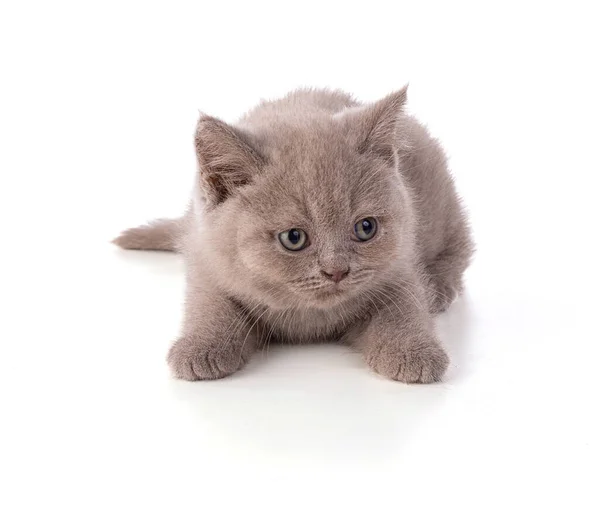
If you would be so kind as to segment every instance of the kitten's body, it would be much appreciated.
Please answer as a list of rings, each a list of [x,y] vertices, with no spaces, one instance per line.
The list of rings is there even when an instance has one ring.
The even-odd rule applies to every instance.
[[[188,379],[218,378],[236,371],[262,343],[276,341],[300,343],[344,340],[362,350],[369,365],[386,376],[409,382],[429,382],[440,378],[449,362],[435,335],[431,314],[444,310],[461,289],[462,274],[473,252],[468,229],[440,146],[416,120],[402,113],[405,89],[373,105],[363,106],[341,92],[302,89],[277,101],[263,102],[241,119],[235,128],[210,117],[201,118],[195,140],[200,167],[198,183],[190,209],[182,220],[168,220],[126,231],[116,242],[125,248],[176,249],[185,255],[187,271],[186,318],[181,339],[172,348],[168,359],[177,376]],[[304,251],[287,253],[277,241],[277,233],[298,227],[306,231],[311,241]],[[358,243],[350,235],[352,225],[362,217],[377,218],[379,232],[369,243]],[[332,282],[330,275],[341,269],[348,272],[345,280]]]

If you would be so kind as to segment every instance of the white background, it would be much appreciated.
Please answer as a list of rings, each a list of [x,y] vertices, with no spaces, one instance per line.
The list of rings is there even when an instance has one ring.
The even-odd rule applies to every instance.
[[[599,508],[598,329],[599,288],[597,243],[599,155],[598,15],[591,10],[595,2],[504,2],[492,3],[310,2],[31,2],[3,1],[0,8],[0,195],[1,241],[0,398],[0,507],[81,509],[186,508],[430,508],[441,505],[465,508]],[[479,252],[467,276],[467,294],[439,319],[440,334],[452,355],[453,364],[444,384],[420,387],[389,382],[367,371],[359,356],[340,346],[270,348],[236,376],[216,382],[187,383],[172,380],[163,358],[177,334],[182,314],[183,271],[177,255],[121,252],[107,242],[123,228],[182,212],[196,171],[191,138],[199,109],[232,121],[261,98],[274,98],[300,85],[339,87],[371,101],[409,82],[409,108],[445,143],[460,191],[471,214]]]

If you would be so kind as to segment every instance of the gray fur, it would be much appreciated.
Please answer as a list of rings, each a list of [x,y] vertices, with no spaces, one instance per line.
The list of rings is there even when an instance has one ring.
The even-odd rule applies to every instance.
[[[401,381],[426,383],[440,380],[450,362],[436,335],[432,316],[446,309],[462,289],[462,275],[471,258],[473,246],[465,216],[446,165],[444,152],[423,126],[403,111],[406,87],[373,104],[363,105],[340,91],[298,90],[279,100],[260,103],[234,126],[203,114],[199,120],[195,140],[199,171],[191,207],[184,217],[127,230],[114,242],[125,249],[156,249],[180,251],[185,258],[187,271],[186,311],[182,333],[169,352],[168,361],[176,377],[189,380],[225,377],[242,367],[256,349],[269,342],[310,342],[343,341],[361,350],[368,365],[379,374]],[[305,249],[294,253],[283,249],[276,234],[294,227],[307,231],[311,244]],[[360,243],[353,235],[354,223],[364,217],[376,217],[379,229],[371,241]],[[326,276],[350,270],[339,282]]]

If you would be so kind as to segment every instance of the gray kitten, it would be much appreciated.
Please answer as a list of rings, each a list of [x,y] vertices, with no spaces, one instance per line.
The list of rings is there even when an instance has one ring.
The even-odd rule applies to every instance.
[[[185,256],[187,271],[186,311],[182,334],[169,351],[168,362],[177,377],[188,380],[222,378],[240,369],[257,349],[271,341],[297,343],[343,341],[359,349],[370,368],[389,378],[410,383],[439,381],[450,362],[436,335],[432,316],[446,309],[462,289],[462,275],[474,251],[468,227],[441,148],[422,125],[402,111],[406,98],[406,87],[373,104],[362,105],[343,92],[322,90],[298,90],[277,101],[262,102],[233,126],[210,116],[201,116],[194,139],[200,169],[191,205],[185,216],[127,230],[114,241],[123,248],[179,251]]]

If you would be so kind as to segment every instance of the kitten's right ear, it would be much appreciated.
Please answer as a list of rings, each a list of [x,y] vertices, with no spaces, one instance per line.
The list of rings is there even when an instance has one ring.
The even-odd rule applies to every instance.
[[[237,129],[214,117],[203,115],[199,119],[195,136],[195,143],[196,153],[199,165],[200,184],[209,205],[214,206],[222,202],[234,192],[239,187],[249,183],[265,162],[264,158],[260,154],[250,143],[249,136]]]
[[[403,110],[407,95],[407,86],[374,103],[361,107],[351,108],[340,117],[347,123],[357,148],[359,152],[375,154],[387,160],[391,160],[396,155],[405,148],[405,144],[400,135],[401,128],[404,117]]]
[[[397,137],[400,118],[407,96],[407,91],[408,85],[403,88],[391,94],[369,106],[363,114],[362,125],[366,135],[359,147],[359,151],[363,152],[368,151],[378,152],[384,155],[387,155],[395,150],[394,148],[398,142]]]

